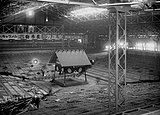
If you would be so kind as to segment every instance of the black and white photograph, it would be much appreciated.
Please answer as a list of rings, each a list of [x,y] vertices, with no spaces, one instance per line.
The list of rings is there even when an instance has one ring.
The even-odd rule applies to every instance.
[[[160,0],[0,0],[0,115],[160,115]]]

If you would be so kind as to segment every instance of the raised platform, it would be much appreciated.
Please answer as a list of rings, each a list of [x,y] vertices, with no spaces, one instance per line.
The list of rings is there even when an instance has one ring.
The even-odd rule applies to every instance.
[[[83,80],[81,80],[77,78],[66,78],[64,83],[64,79],[62,78],[58,79],[56,79],[55,82],[56,84],[61,86],[64,87],[72,86],[83,85],[87,84],[89,83]]]

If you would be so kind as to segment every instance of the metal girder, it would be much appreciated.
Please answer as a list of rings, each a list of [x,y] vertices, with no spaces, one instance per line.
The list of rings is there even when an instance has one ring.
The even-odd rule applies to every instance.
[[[116,14],[114,11],[114,13],[110,12],[109,15],[109,41],[110,45],[109,52],[109,89],[109,108],[110,112],[116,112],[120,110],[122,110],[121,106],[125,105],[126,85],[126,13],[119,12],[117,8],[116,10]]]
[[[150,12],[137,12],[139,11],[135,12],[131,12],[130,15],[127,15],[127,24],[143,24],[150,23],[148,24],[153,23],[160,23],[160,18],[159,20],[160,14],[159,16],[159,11],[154,11],[154,10]]]
[[[62,45],[62,49],[64,49],[64,25],[56,26],[39,26],[33,25],[35,26],[31,25],[0,25],[0,34],[14,34],[19,36],[17,37],[24,39],[22,38],[26,39],[25,33],[26,34],[41,34],[42,38],[47,39],[52,39],[52,37],[56,35],[56,36],[60,35],[62,38],[61,37],[62,41],[61,43]]]
[[[63,33],[64,29],[64,26],[63,25],[57,26],[39,26],[25,25],[0,25],[0,33],[29,33],[29,28],[34,28],[32,33],[44,33],[55,34],[59,34]]]

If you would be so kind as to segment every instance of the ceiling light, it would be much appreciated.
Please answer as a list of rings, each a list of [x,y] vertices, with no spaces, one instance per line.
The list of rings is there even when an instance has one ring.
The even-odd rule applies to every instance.
[[[105,9],[106,8],[100,8],[86,7],[88,8],[83,8],[76,10],[71,11],[70,14],[76,16],[82,16],[91,15],[103,13],[109,10]]]
[[[29,17],[33,17],[34,15],[34,10],[32,9],[30,9],[26,11],[27,16]]]

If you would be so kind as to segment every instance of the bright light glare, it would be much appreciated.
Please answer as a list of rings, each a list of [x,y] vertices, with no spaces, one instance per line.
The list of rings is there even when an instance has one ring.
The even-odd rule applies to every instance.
[[[32,60],[32,64],[34,65],[38,65],[39,64],[39,60],[35,58]]]
[[[105,46],[105,51],[109,51],[109,46]]]
[[[103,13],[109,10],[103,8],[99,8],[87,7],[88,8],[83,8],[76,10],[70,12],[71,15],[74,16],[84,16],[98,14]]]
[[[110,51],[108,50],[112,48],[110,45],[106,45],[105,48],[106,51]]]
[[[49,21],[47,16],[46,18],[46,22],[48,22]]]
[[[152,51],[156,51],[157,49],[156,50],[157,47],[154,42],[142,43],[139,42],[135,44],[135,49],[140,50],[145,50]]]
[[[108,49],[110,47],[107,45],[106,44],[105,49]]]
[[[140,50],[144,50],[143,49],[142,43],[136,43],[136,49]]]
[[[27,16],[30,17],[34,16],[34,11],[30,9],[31,10],[26,11]]]
[[[120,48],[125,48],[125,44],[126,46],[127,47],[128,47],[128,43],[126,41],[126,45],[124,41],[121,41],[118,43]]]
[[[155,46],[154,43],[147,43],[146,46],[146,50],[153,51],[155,50]]]
[[[81,43],[82,43],[82,39],[78,39],[78,42]]]

